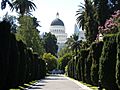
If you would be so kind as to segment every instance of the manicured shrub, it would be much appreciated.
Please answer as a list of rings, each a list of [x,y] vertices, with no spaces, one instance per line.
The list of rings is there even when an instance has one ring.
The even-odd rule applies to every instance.
[[[19,78],[18,75],[18,67],[19,63],[18,56],[19,56],[18,51],[17,42],[15,36],[16,35],[10,34],[10,42],[9,40],[10,44],[8,56],[9,60],[9,65],[8,69],[9,69],[8,73],[8,77],[7,81],[9,86],[12,87],[17,87],[18,86],[18,82],[17,79]]]
[[[11,88],[15,88],[19,86],[20,85],[24,85],[22,84],[27,83],[34,80],[40,79],[45,77],[46,73],[45,71],[46,69],[45,61],[41,59],[40,59],[38,54],[33,54],[33,52],[29,49],[27,49],[26,45],[21,41],[17,41],[14,34],[10,33],[10,24],[8,22],[4,21],[2,22],[0,22],[0,90],[9,90]]]
[[[76,67],[77,79],[77,80],[82,81],[81,74],[81,70],[80,57],[80,52],[78,58],[78,59]]]
[[[20,85],[24,84],[25,80],[26,80],[26,76],[27,68],[26,69],[27,65],[26,66],[27,62],[27,52],[26,45],[21,41],[19,41],[18,44],[19,60],[19,72],[18,77],[19,75],[19,80],[18,81]]]
[[[118,90],[116,83],[115,72],[116,62],[117,48],[116,39],[116,35],[108,35],[104,37],[104,42],[102,54],[100,58],[99,73],[99,79],[101,80],[102,84],[103,87],[107,90]]]
[[[85,66],[87,59],[87,55],[88,57],[89,50],[85,49],[84,49],[80,51],[80,65],[81,77],[81,78],[84,83],[86,79],[85,78],[85,73],[86,69]]]
[[[117,57],[116,70],[116,82],[120,90],[120,33],[118,33],[117,40]]]
[[[14,36],[10,34],[10,28],[11,26],[9,22],[4,21],[0,22],[0,90],[6,90],[11,87],[11,84],[13,87],[13,83],[16,78],[15,76],[16,72],[9,72],[12,70],[14,71],[15,70],[15,66],[14,62],[15,64],[16,54],[17,54],[16,51],[16,46],[15,45],[13,46],[12,45],[13,43],[16,44]],[[11,53],[15,53],[15,56],[13,56],[13,62],[12,64],[12,59],[10,55]],[[12,79],[14,75],[15,78],[11,80],[11,77]],[[13,48],[14,46],[15,46],[15,48]],[[10,50],[14,49],[13,50],[13,51]]]
[[[27,56],[27,60],[26,64],[27,62],[26,66],[27,70],[26,71],[26,77],[27,75],[26,79],[26,83],[33,80],[32,76],[33,74],[32,75],[32,70],[34,58],[32,50],[28,48],[26,52],[27,52],[26,55],[27,53],[26,58]]]
[[[59,58],[58,62],[59,66],[59,69],[64,71],[65,73],[65,68],[69,61],[71,60],[72,56],[70,53],[68,53],[63,56],[64,57]]]
[[[101,54],[103,46],[103,42],[96,42],[98,43],[93,43],[90,50],[91,52],[92,57],[91,55],[92,59],[92,63],[91,70],[91,74],[90,72],[92,84],[97,85],[98,85],[99,75],[98,73],[99,69],[99,61]]]
[[[34,67],[35,65],[34,74],[34,80],[40,80],[40,79],[45,77],[46,73],[45,75],[46,71],[46,65],[45,61],[41,59],[37,53],[34,53],[34,65],[35,63]]]
[[[74,73],[73,70],[74,72],[73,68],[74,70],[73,64],[73,60],[70,60],[68,63],[68,68],[67,73],[68,71],[68,76],[72,78],[74,77]]]
[[[46,65],[45,61],[40,58],[39,60],[40,64],[39,71],[40,71],[40,75],[39,79],[45,78],[46,74]]]
[[[92,53],[88,48],[87,53],[86,57],[87,55],[86,59],[87,58],[85,62],[85,79],[86,83],[92,84],[91,83],[91,75],[90,77],[92,63],[92,58],[91,53]]]

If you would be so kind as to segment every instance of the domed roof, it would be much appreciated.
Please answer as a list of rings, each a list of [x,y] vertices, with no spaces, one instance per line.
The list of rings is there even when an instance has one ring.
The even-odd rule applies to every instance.
[[[59,25],[60,26],[64,26],[64,25],[63,21],[58,18],[56,18],[56,19],[52,21],[51,26]]]
[[[57,11],[56,18],[56,19],[52,21],[51,26],[57,26],[55,25],[63,26],[64,26],[64,25],[63,21],[59,19],[59,13]]]

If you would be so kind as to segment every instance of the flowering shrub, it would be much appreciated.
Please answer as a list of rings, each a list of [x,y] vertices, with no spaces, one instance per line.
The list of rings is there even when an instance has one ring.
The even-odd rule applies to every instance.
[[[113,15],[108,19],[106,21],[104,25],[105,26],[99,26],[98,28],[99,32],[103,34],[103,35],[106,34],[113,34],[118,32],[120,27],[120,10],[116,11],[115,11]]]

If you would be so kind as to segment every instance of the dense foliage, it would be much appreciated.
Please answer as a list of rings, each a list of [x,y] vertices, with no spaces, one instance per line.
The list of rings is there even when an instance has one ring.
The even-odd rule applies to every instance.
[[[19,18],[19,22],[20,26],[18,28],[16,35],[17,40],[21,40],[28,46],[26,47],[32,48],[34,52],[37,52],[42,56],[44,52],[44,49],[41,37],[39,35],[39,31],[37,29],[37,25],[38,27],[37,23],[37,19],[35,17],[27,16],[23,16]]]
[[[17,11],[20,15],[20,17],[18,19],[19,23],[19,27],[17,27],[15,19],[16,20],[17,18],[13,16],[11,16],[7,14],[3,17],[3,21],[1,22],[0,23],[0,43],[1,41],[0,48],[0,73],[1,71],[0,78],[0,90],[8,90],[11,88],[16,88],[19,86],[23,85],[24,83],[28,83],[35,80],[39,80],[45,77],[46,73],[46,65],[45,61],[40,58],[43,55],[44,51],[43,45],[41,39],[39,35],[39,31],[37,30],[37,26],[39,26],[37,19],[34,17],[29,16],[31,15],[30,12],[36,8],[35,4],[32,1],[28,0],[2,0],[1,5],[1,9],[5,9],[7,4],[9,4],[12,10],[16,9],[16,13]],[[16,32],[16,28],[17,30],[17,34],[15,34]],[[16,39],[17,36],[17,41]]]
[[[117,40],[117,57],[116,70],[116,82],[120,90],[120,33],[118,33]]]
[[[108,90],[113,90],[113,89],[117,90],[117,88],[115,74],[116,73],[115,70],[117,58],[116,55],[117,57],[117,48],[116,39],[116,35],[111,35],[104,37],[104,44],[102,54],[100,59],[99,72],[99,79],[101,80],[103,87],[104,87]]]
[[[91,46],[90,52],[91,50],[92,52],[91,53],[92,57],[91,55],[92,59],[92,63],[90,75],[91,76],[91,80],[94,85],[98,85],[99,73],[98,75],[99,68],[99,64],[102,51],[103,46],[103,42],[98,42],[100,43],[93,43]]]
[[[34,54],[30,49],[27,49],[26,45],[21,41],[17,41],[14,34],[11,34],[10,32],[11,24],[5,21],[1,21],[3,22],[0,22],[0,43],[1,41],[0,48],[0,70],[1,74],[0,75],[0,89],[3,90],[7,90],[11,88],[15,88],[26,83],[30,82],[30,81],[39,79],[44,78],[46,73],[45,70],[45,61],[40,58],[38,54]]]
[[[57,56],[58,47],[57,42],[57,38],[54,36],[56,35],[54,35],[49,32],[50,33],[45,33],[43,37],[44,48],[45,48],[46,53],[50,53],[55,56]]]
[[[81,74],[81,78],[83,82],[89,82],[88,77],[90,80],[89,74],[88,76],[89,70],[88,72],[89,68],[88,70],[89,66],[89,60],[87,60],[87,57],[89,53],[89,50],[83,49],[82,51],[81,49],[80,56],[81,56],[80,59],[80,66]]]
[[[47,66],[47,70],[50,71],[54,70],[52,69],[57,69],[58,61],[57,63],[57,58],[50,53],[44,53],[43,58],[43,60],[45,60]]]
[[[65,68],[69,61],[71,60],[72,56],[70,53],[65,54],[63,57],[62,57],[58,59],[58,62],[59,66],[58,67],[59,69],[64,71],[65,73]]]
[[[102,35],[109,34],[117,33],[119,30],[120,32],[119,28],[120,28],[119,24],[120,20],[120,10],[118,10],[113,13],[115,14],[111,14],[113,15],[107,20],[106,21],[104,25],[103,26],[99,26],[98,28],[100,33],[104,34]]]

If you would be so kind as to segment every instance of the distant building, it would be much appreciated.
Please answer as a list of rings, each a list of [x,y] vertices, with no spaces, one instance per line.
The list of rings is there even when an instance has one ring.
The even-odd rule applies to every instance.
[[[58,47],[58,51],[64,46],[66,41],[67,41],[67,33],[65,33],[65,27],[63,22],[60,18],[59,20],[59,13],[56,14],[56,19],[54,19],[51,23],[50,28],[50,32],[56,36],[57,40]]]
[[[77,25],[75,23],[74,30],[74,34],[78,35],[79,36],[78,40],[86,41],[85,34],[85,32],[79,29]]]

